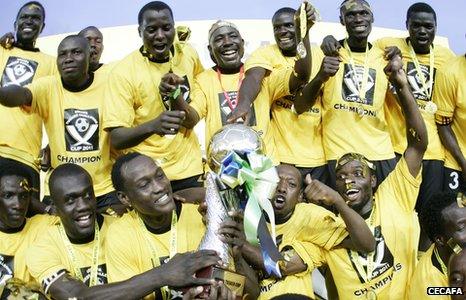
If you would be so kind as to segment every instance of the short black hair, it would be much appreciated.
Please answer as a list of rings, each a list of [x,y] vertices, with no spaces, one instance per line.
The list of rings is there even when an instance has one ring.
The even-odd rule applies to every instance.
[[[406,17],[406,21],[409,21],[413,14],[421,12],[433,14],[435,22],[437,22],[437,18],[435,10],[428,4],[423,2],[418,2],[413,4],[408,8]]]
[[[172,18],[173,20],[173,13],[171,8],[165,3],[161,1],[153,1],[148,3],[142,7],[138,14],[138,24],[141,25],[144,12],[148,10],[152,10],[159,11],[166,9],[169,11],[170,15]]]
[[[111,175],[112,183],[116,191],[124,191],[124,181],[121,172],[123,166],[130,161],[136,158],[144,155],[138,152],[130,152],[117,158],[115,162],[112,167]]]
[[[60,165],[52,171],[52,172],[49,179],[49,190],[52,197],[52,191],[54,190],[54,186],[58,180],[65,177],[86,176],[92,185],[92,179],[90,175],[84,168],[79,165],[70,163],[66,163]]]
[[[94,30],[100,33],[100,35],[102,35],[101,31],[95,26],[89,26],[85,28],[80,31],[77,35],[82,36],[84,36],[84,32],[85,33],[90,30]]]
[[[17,14],[16,18],[17,20],[19,16],[22,9],[30,5],[35,5],[41,8],[43,16],[43,20],[41,21],[45,22],[45,9],[43,5],[40,2],[36,1],[29,1],[20,7]]]
[[[279,15],[284,13],[288,13],[294,15],[296,12],[296,10],[290,7],[283,7],[279,9],[274,13],[273,17],[272,15],[272,20],[278,16]]]
[[[29,171],[26,166],[19,162],[10,159],[2,158],[0,161],[0,181],[3,177],[8,176],[15,176],[26,179],[28,183],[29,187],[32,187],[32,177]]]
[[[422,205],[420,209],[419,218],[420,223],[422,228],[426,233],[431,241],[434,242],[435,238],[436,237],[445,233],[445,223],[442,217],[442,212],[449,206],[455,203],[457,198],[457,194],[452,192],[441,192],[433,195],[426,200]]]
[[[339,5],[340,15],[342,15],[343,6],[344,6],[346,2],[353,1],[357,1],[355,0],[343,0],[345,1],[341,2],[340,7]],[[368,1],[364,0],[356,0],[364,3],[370,8],[370,5]]]
[[[57,52],[58,50],[58,49],[63,42],[70,39],[78,39],[83,41],[84,44],[84,41],[87,46],[88,51],[90,51],[90,45],[88,40],[84,37],[80,35],[74,34],[73,35],[69,35],[62,39],[59,44],[57,48]]]

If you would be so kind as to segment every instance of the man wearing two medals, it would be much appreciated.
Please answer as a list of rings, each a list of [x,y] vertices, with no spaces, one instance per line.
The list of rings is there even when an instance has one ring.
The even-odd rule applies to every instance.
[[[244,77],[244,67],[241,61],[244,53],[244,42],[236,26],[232,23],[220,20],[213,24],[209,32],[209,50],[212,58],[216,65],[200,74],[196,78],[192,94],[192,101],[189,106],[184,104],[179,108],[186,111],[186,126],[190,127],[195,125],[200,119],[205,118],[206,122],[206,130],[205,137],[207,145],[212,135],[224,125],[228,123],[229,116],[238,104],[238,92]],[[275,71],[262,82],[261,91],[256,99],[246,120],[247,124],[258,131],[264,141],[267,155],[276,161],[275,143],[270,125],[270,106],[273,101],[294,92],[304,81],[300,78],[309,76],[300,74],[308,74],[310,61],[302,58],[297,60],[295,64],[284,67]],[[306,47],[309,53],[309,43],[307,42]]]
[[[405,116],[405,123],[407,130],[407,148],[394,169],[378,187],[376,191],[377,182],[375,164],[360,153],[348,153],[339,158],[336,164],[336,189],[351,208],[364,218],[372,231],[376,241],[375,251],[368,253],[363,253],[345,249],[340,249],[325,251],[325,259],[331,271],[340,299],[405,299],[406,290],[417,260],[417,245],[419,237],[419,226],[414,209],[421,181],[421,171],[423,155],[427,147],[427,130],[409,86],[407,77],[400,56],[394,55],[384,70],[389,76],[389,80],[396,90]]]
[[[408,8],[406,24],[410,36],[406,38],[383,38],[375,42],[374,46],[384,49],[388,47],[394,46],[400,49],[411,89],[416,99],[427,128],[429,144],[424,157],[422,175],[423,179],[416,207],[418,211],[427,198],[443,188],[443,163],[445,155],[435,122],[436,105],[432,97],[433,88],[435,81],[436,70],[442,67],[446,62],[455,56],[448,48],[432,44],[435,37],[437,20],[435,11],[426,3],[417,3]],[[385,106],[387,122],[395,153],[399,158],[406,147],[406,129],[404,125],[404,118],[395,93],[388,93]],[[421,250],[427,250],[424,245]]]
[[[448,287],[448,272],[447,268],[450,257],[456,253],[460,252],[462,247],[466,246],[466,232],[465,228],[466,222],[466,198],[462,193],[448,192],[438,193],[427,199],[426,204],[422,206],[419,216],[421,225],[433,243],[426,253],[420,258],[410,282],[409,295],[409,299],[424,299],[427,295],[427,291],[428,287]],[[438,299],[448,300],[450,297],[448,295],[435,297]]]
[[[27,250],[27,265],[30,272],[35,279],[40,282],[44,291],[54,299],[67,299],[71,298],[88,299],[140,299],[154,290],[168,284],[179,285],[192,285],[194,279],[192,275],[202,266],[213,264],[219,259],[215,254],[207,253],[180,255],[177,260],[173,260],[162,268],[149,268],[142,274],[138,273],[124,281],[113,284],[107,284],[106,248],[108,247],[108,234],[109,226],[116,218],[104,216],[96,213],[96,202],[90,175],[81,166],[70,164],[65,164],[56,168],[52,173],[49,181],[51,197],[55,204],[60,221],[55,225],[49,226],[45,233]],[[181,275],[167,278],[166,274],[174,274]],[[125,243],[130,244],[131,239],[124,239]],[[198,279],[205,284],[209,281]]]
[[[109,282],[116,282],[130,278],[154,268],[162,270],[162,276],[158,280],[159,286],[144,294],[144,299],[155,299],[159,300],[178,299],[184,295],[175,289],[188,285],[200,285],[213,284],[210,279],[195,278],[193,274],[204,267],[215,264],[220,260],[215,251],[205,250],[194,252],[198,248],[205,231],[201,216],[197,210],[197,205],[182,203],[174,196],[168,179],[161,168],[149,157],[134,151],[118,158],[112,170],[112,179],[121,201],[134,209],[112,223],[108,231],[106,249],[106,258]],[[193,260],[181,259],[186,256],[194,258]],[[168,266],[173,265],[180,267],[176,270]]]
[[[363,0],[349,0],[343,2],[340,8],[340,16],[341,24],[345,26],[349,37],[337,43],[341,46],[324,58],[319,71],[315,77],[295,99],[295,108],[298,113],[304,112],[314,105],[320,94],[322,98],[322,132],[324,149],[330,172],[330,182],[333,187],[335,183],[335,171],[336,160],[344,154],[350,152],[357,152],[362,154],[374,163],[376,176],[380,184],[393,169],[396,162],[384,114],[384,105],[388,84],[383,68],[386,64],[383,51],[368,43],[368,37],[371,31],[374,18],[369,4]]]

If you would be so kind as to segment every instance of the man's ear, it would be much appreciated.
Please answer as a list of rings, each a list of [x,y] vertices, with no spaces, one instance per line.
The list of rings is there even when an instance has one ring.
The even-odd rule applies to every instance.
[[[40,32],[41,34],[44,29],[46,24],[45,25],[45,21],[42,25]]]
[[[374,189],[376,187],[377,183],[377,177],[375,175],[371,175],[371,187]]]
[[[300,203],[307,202],[304,196],[304,189],[301,189],[301,190],[298,196],[298,203]]]
[[[130,203],[129,199],[124,192],[120,191],[117,191],[117,196],[121,203],[129,207],[131,207],[131,203]]]
[[[344,17],[340,14],[339,18],[340,20],[340,24],[344,26],[347,26],[345,24]]]
[[[141,38],[142,38],[142,31],[143,31],[141,27],[142,26],[138,26],[138,33]]]

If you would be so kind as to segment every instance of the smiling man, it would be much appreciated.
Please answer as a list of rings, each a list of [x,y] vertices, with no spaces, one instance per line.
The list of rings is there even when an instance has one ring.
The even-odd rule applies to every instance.
[[[426,253],[421,258],[411,279],[409,293],[409,299],[422,299],[427,297],[427,287],[448,287],[448,273],[447,268],[450,257],[454,254],[453,247],[456,245],[462,246],[466,245],[466,208],[462,206],[462,194],[450,192],[438,193],[430,197],[422,208],[419,217],[421,225],[433,243]],[[437,297],[437,299],[442,299],[449,300],[449,296]]]
[[[312,178],[318,179],[323,182],[328,182],[328,170],[322,144],[321,111],[320,99],[307,111],[300,115],[293,112],[294,96],[288,95],[273,102],[271,109],[272,116],[271,121],[271,126],[276,145],[277,158],[280,162],[295,165],[303,175],[311,174]],[[249,56],[244,66],[245,76],[239,92],[239,103],[245,102],[250,103],[254,101],[261,90],[263,81],[275,70],[285,67],[293,67],[295,62],[297,41],[296,40],[296,30],[294,22],[296,10],[287,6],[276,11],[272,18],[273,31],[276,44],[265,46],[258,49]],[[311,46],[312,63],[319,66],[323,57],[317,55],[318,50]],[[313,67],[310,78],[314,77],[318,69]]]
[[[13,85],[24,86],[42,77],[56,74],[56,65],[54,58],[43,53],[34,46],[45,25],[45,10],[39,2],[33,1],[25,4],[19,10],[14,24],[16,36],[9,34],[10,44],[1,46],[9,48],[0,47],[0,69],[2,73],[0,87],[5,87]],[[28,114],[19,108],[7,108],[0,105],[0,127],[6,129],[0,132],[0,161],[11,159],[18,164],[23,165],[29,170],[32,180],[31,185],[35,190],[32,195],[31,210],[35,213],[44,211],[45,206],[39,202],[39,191],[40,187],[39,166],[37,161],[42,141],[42,127],[41,118],[37,115]]]
[[[106,254],[109,282],[118,282],[159,266],[163,269],[165,265],[175,259],[177,253],[183,253],[196,250],[203,236],[205,229],[201,216],[197,210],[197,205],[185,204],[175,200],[170,183],[163,170],[149,156],[134,152],[119,157],[112,168],[112,179],[119,198],[123,203],[133,207],[132,211],[124,215],[113,223],[107,236]],[[185,276],[183,269],[179,273],[167,271],[166,277],[172,279],[146,295],[145,299],[177,299],[182,296],[182,293],[171,288],[180,287],[174,279]],[[209,280],[192,278],[192,284],[200,284]],[[200,262],[196,269],[199,270],[206,266]]]
[[[60,166],[53,171],[49,181],[51,196],[56,207],[60,222],[50,227],[28,250],[27,265],[32,276],[41,283],[43,290],[54,299],[66,300],[71,298],[86,299],[139,299],[154,290],[166,285],[190,286],[194,284],[210,284],[209,279],[194,279],[193,274],[203,267],[216,263],[219,258],[213,253],[208,251],[178,255],[162,268],[148,268],[147,272],[133,276],[124,281],[112,284],[107,284],[107,266],[105,253],[108,246],[108,226],[115,218],[102,216],[96,212],[96,204],[91,177],[82,167],[72,164],[65,164]]]
[[[296,97],[295,108],[298,113],[303,113],[309,110],[321,96],[322,102],[322,131],[324,150],[331,174],[330,183],[333,188],[336,180],[334,171],[337,159],[346,153],[351,152],[361,153],[376,165],[375,172],[378,183],[382,182],[393,169],[396,163],[395,156],[391,142],[385,117],[384,103],[388,85],[388,81],[383,69],[386,64],[383,51],[371,45],[368,41],[374,19],[370,5],[365,0],[347,0],[340,5],[340,23],[344,26],[349,37],[338,42],[340,48],[329,54],[323,59],[320,69],[314,79],[306,86],[301,94]]]
[[[288,260],[281,265],[282,278],[262,278],[260,299],[282,299],[281,297],[290,297],[285,299],[297,299],[295,297],[302,299],[315,299],[311,278],[312,271],[323,263],[323,249],[329,250],[338,247],[348,247],[357,249],[363,252],[367,252],[374,249],[375,242],[369,229],[362,218],[345,203],[342,197],[328,187],[316,180],[311,180],[308,185],[304,185],[301,174],[296,167],[288,165],[278,165],[277,170],[280,179],[275,193],[271,200],[275,215],[277,243],[280,251]],[[331,212],[315,204],[303,203],[304,198],[317,202],[325,199],[325,205],[334,205],[340,213],[342,218],[337,217]],[[257,264],[257,255],[248,246],[244,248],[243,254],[246,260],[253,264]],[[258,266],[262,271],[263,263]]]
[[[422,175],[423,179],[416,206],[418,211],[427,198],[443,188],[443,181],[438,179],[443,177],[443,162],[445,155],[435,122],[436,106],[432,97],[437,70],[441,68],[446,62],[454,57],[453,52],[447,48],[433,44],[436,32],[437,24],[436,14],[432,7],[425,3],[416,3],[408,7],[406,25],[410,36],[406,38],[384,38],[376,41],[373,45],[383,50],[387,47],[395,46],[400,49],[411,89],[413,93],[427,127],[429,143],[424,157]],[[404,124],[402,111],[395,94],[387,92],[386,107],[387,122],[395,153],[400,157],[406,147],[406,129]],[[427,250],[424,244],[421,250]]]
[[[110,205],[119,203],[113,190],[110,174],[112,162],[110,158],[110,145],[108,133],[102,129],[102,125],[104,98],[104,89],[107,76],[101,73],[93,73],[88,71],[90,50],[89,43],[85,38],[73,35],[62,40],[58,47],[57,63],[60,75],[39,79],[26,87],[12,86],[0,88],[0,104],[11,107],[21,107],[29,112],[37,114],[42,118],[49,139],[51,154],[51,164],[53,169],[64,163],[74,163],[83,166],[92,176],[97,199],[97,208],[104,210]]]
[[[206,121],[205,141],[207,146],[214,133],[227,123],[228,117],[238,102],[237,96],[244,77],[244,67],[241,60],[244,54],[244,41],[236,26],[230,22],[219,20],[211,26],[208,37],[209,41],[208,49],[215,64],[213,68],[206,70],[197,77],[194,86],[192,96],[193,101],[188,105],[182,101],[177,101],[177,107],[186,112],[185,126],[192,128],[204,117]],[[263,87],[251,109],[248,125],[253,127],[261,136],[264,141],[266,154],[273,159],[276,159],[275,144],[270,124],[270,106],[273,101],[294,92],[302,82],[300,75],[292,70],[301,70],[300,65],[306,66],[302,69],[309,70],[309,59],[299,59],[296,63],[276,71],[263,82]]]
[[[184,101],[190,102],[190,87],[196,75],[203,71],[203,67],[195,50],[189,44],[178,42],[175,37],[176,31],[171,8],[163,2],[154,1],[145,5],[138,14],[139,32],[143,42],[143,46],[118,62],[114,67],[109,77],[109,83],[105,98],[107,103],[104,120],[104,129],[110,132],[112,147],[118,150],[127,150],[131,149],[150,156],[157,160],[171,181],[174,191],[190,187],[200,187],[199,177],[203,173],[202,158],[199,143],[194,131],[182,126],[185,113],[170,106],[170,96],[159,90],[160,83],[164,75],[172,72],[183,79],[179,86],[179,93]]]
[[[350,207],[365,219],[376,241],[375,252],[364,253],[343,249],[336,249],[329,251],[325,251],[325,260],[330,268],[340,299],[406,299],[407,287],[417,261],[417,247],[419,236],[419,225],[414,208],[421,181],[422,158],[427,146],[427,130],[416,102],[409,87],[408,80],[399,55],[394,55],[384,70],[387,74],[391,83],[396,89],[405,118],[405,123],[407,130],[407,148],[394,169],[375,191],[377,183],[375,164],[359,153],[348,153],[339,158],[336,164],[336,190]]]
[[[26,214],[31,200],[31,175],[24,166],[19,166],[13,162],[9,161],[0,161],[0,285],[2,291],[0,293],[0,299],[7,299],[11,292],[3,289],[5,284],[11,279],[19,280],[27,284],[31,284],[34,280],[30,275],[26,267],[26,250],[34,241],[38,235],[42,234],[47,225],[51,224],[55,218],[47,215],[37,215],[31,218],[26,218]]]

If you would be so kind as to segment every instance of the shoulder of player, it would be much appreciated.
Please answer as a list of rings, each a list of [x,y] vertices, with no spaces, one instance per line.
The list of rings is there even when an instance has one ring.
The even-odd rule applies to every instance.
[[[396,46],[400,48],[406,46],[406,38],[400,37],[382,37],[372,42],[373,46],[382,50],[386,47],[392,46]]]
[[[303,221],[307,221],[318,222],[321,220],[319,219],[324,219],[328,216],[331,216],[336,217],[333,213],[322,207],[312,203],[298,203],[295,208],[293,215],[293,217],[294,217],[298,219],[303,219]]]
[[[175,48],[180,50],[182,50],[177,53],[179,54],[180,52],[183,56],[187,56],[198,57],[198,54],[196,50],[190,43],[182,42],[175,42],[174,45]]]
[[[108,234],[115,235],[119,235],[123,232],[127,232],[138,228],[138,218],[137,214],[134,210],[124,214],[120,217],[104,216],[104,223],[106,227],[107,225],[107,230]]]
[[[183,202],[180,217],[179,216],[180,220],[185,220],[191,222],[196,221],[196,222],[200,220],[202,223],[202,217],[198,211],[198,204],[184,203]]]
[[[211,66],[210,68],[207,68],[203,71],[197,75],[195,76],[195,80],[200,83],[207,80],[211,80],[213,78],[217,79],[217,75],[216,73]]]

